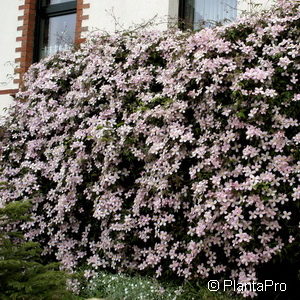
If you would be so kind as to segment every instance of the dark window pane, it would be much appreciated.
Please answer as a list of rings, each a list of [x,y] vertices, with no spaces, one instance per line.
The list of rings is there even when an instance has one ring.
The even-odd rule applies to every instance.
[[[40,57],[42,58],[60,51],[67,50],[70,46],[74,44],[75,34],[76,14],[69,14],[67,15],[57,16],[51,17],[45,20],[44,29],[44,34],[41,52]]]
[[[194,24],[195,8],[195,0],[187,0],[185,1],[184,14],[184,18],[185,26],[188,28],[194,28]]]
[[[44,5],[47,5],[58,4],[73,1],[71,0],[44,0]]]

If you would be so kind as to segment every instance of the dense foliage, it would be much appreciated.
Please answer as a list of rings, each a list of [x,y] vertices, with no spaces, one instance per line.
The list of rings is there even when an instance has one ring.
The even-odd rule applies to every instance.
[[[224,276],[247,281],[255,280],[257,267],[299,242],[300,110],[299,70],[300,66],[300,18],[299,1],[280,1],[277,8],[260,16],[242,19],[233,24],[213,29],[207,28],[196,33],[168,32],[145,32],[94,36],[77,51],[60,53],[31,66],[24,83],[25,89],[17,95],[18,100],[7,119],[7,136],[3,143],[1,163],[4,179],[11,183],[0,195],[3,202],[28,198],[33,199],[33,220],[24,227],[27,237],[43,241],[45,255],[54,253],[66,268],[74,268],[78,263],[87,262],[93,269],[108,268],[123,270],[137,270],[158,275],[172,273],[187,278],[217,276]],[[87,271],[86,276],[93,276],[93,271]]]
[[[68,277],[66,273],[59,270],[59,266],[57,263],[45,264],[41,264],[41,249],[38,243],[35,242],[25,241],[21,233],[12,229],[7,231],[8,226],[11,226],[17,222],[29,220],[28,211],[30,204],[28,201],[9,202],[5,207],[0,209],[0,300],[6,300],[10,299],[19,300],[52,300],[75,299],[71,292],[67,291],[66,286]]]

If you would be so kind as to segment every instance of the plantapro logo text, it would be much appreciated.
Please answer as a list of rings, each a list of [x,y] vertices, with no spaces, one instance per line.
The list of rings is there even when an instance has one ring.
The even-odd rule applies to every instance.
[[[224,280],[224,281],[220,283],[219,281],[215,280],[210,280],[208,283],[208,289],[211,291],[232,291],[232,290],[236,292],[259,292],[274,291],[278,291],[283,292],[287,290],[287,286],[286,283],[279,283],[275,282],[272,280],[266,280],[263,282],[240,282],[233,280]]]

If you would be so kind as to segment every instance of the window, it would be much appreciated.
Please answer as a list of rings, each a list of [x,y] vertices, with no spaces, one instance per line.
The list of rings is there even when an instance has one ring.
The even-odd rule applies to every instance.
[[[205,27],[213,25],[220,22],[224,23],[224,22],[233,20],[236,18],[237,10],[237,0],[181,0],[179,11],[179,16],[182,21],[184,29],[188,28],[197,30],[204,26]]]
[[[35,60],[37,61],[49,55],[56,53],[56,52],[65,50],[69,48],[74,44],[75,40],[76,16],[76,1],[64,0],[38,0],[37,17],[37,26],[35,46]]]

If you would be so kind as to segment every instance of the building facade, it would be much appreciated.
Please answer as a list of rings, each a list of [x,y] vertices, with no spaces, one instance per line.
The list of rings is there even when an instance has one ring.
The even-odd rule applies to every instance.
[[[68,48],[72,45],[82,43],[89,32],[98,31],[112,32],[133,28],[142,24],[147,24],[158,30],[165,30],[172,26],[178,26],[184,28],[198,29],[202,26],[210,26],[216,22],[229,22],[240,16],[243,12],[255,9],[264,9],[271,6],[274,0],[76,0],[0,0],[0,18],[2,25],[0,29],[0,116],[5,114],[5,108],[12,103],[14,95],[22,85],[22,77],[31,64],[46,56]]]

